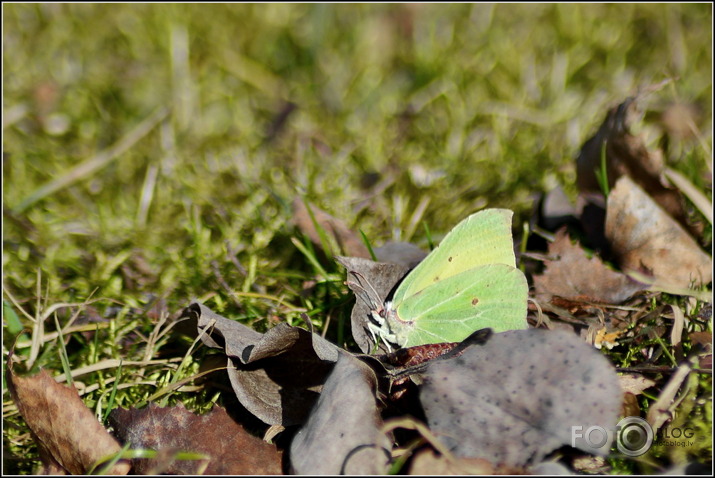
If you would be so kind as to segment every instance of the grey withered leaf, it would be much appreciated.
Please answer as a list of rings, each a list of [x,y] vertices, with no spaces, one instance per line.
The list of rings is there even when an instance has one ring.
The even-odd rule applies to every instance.
[[[389,352],[381,341],[378,345],[378,351],[373,350],[374,341],[368,331],[367,327],[370,322],[370,314],[372,310],[376,310],[383,305],[387,297],[394,287],[409,271],[409,267],[392,263],[381,263],[357,257],[345,257],[337,256],[336,261],[347,269],[347,285],[356,294],[356,302],[351,313],[351,326],[353,337],[359,347],[363,353],[385,353]]]
[[[322,474],[347,474],[352,475],[385,474],[390,457],[391,442],[381,430],[382,421],[375,398],[376,378],[371,368],[358,359],[346,353],[341,353],[309,418],[293,439],[290,450],[290,461],[292,470],[297,474],[317,475]]]
[[[223,349],[228,357],[228,375],[235,393],[244,407],[267,424],[288,426],[302,423],[306,418],[338,356],[338,347],[319,336],[304,329],[281,323],[263,335],[241,324],[218,315],[202,304],[195,302],[184,310],[184,315],[195,318],[199,333],[205,332],[201,339],[207,346]]]
[[[613,436],[609,433],[607,443],[596,449],[582,438],[589,427],[598,426],[610,431],[616,424],[622,399],[622,394],[614,367],[604,356],[570,332],[530,329],[495,333],[484,345],[468,347],[460,357],[432,362],[426,371],[420,397],[430,428],[457,457],[485,458],[495,464],[520,466],[539,463],[546,454],[563,445],[572,445],[591,453],[603,454],[608,453]]]

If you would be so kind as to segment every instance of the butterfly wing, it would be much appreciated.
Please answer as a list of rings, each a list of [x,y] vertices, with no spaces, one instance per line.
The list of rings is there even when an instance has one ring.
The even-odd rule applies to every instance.
[[[419,265],[412,270],[395,291],[392,301],[397,307],[405,300],[432,285],[468,270],[487,264],[504,264],[512,267],[516,266],[511,230],[512,211],[505,209],[485,209],[470,216],[453,228],[442,241]]]
[[[505,264],[490,264],[477,267],[439,281],[404,299],[395,309],[396,314],[388,324],[400,345],[406,347],[431,343],[460,342],[476,330],[489,327],[495,332],[527,328],[526,313],[528,293],[528,286],[525,276],[520,270]]]

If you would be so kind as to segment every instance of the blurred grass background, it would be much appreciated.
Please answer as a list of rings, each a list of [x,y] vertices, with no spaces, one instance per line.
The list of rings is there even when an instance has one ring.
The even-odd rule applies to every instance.
[[[105,357],[128,357],[145,351],[122,349],[118,344],[130,329],[149,333],[154,325],[144,314],[131,315],[160,296],[172,313],[199,297],[216,311],[266,328],[271,320],[297,320],[304,310],[321,322],[334,289],[306,291],[303,283],[319,272],[290,241],[299,236],[291,224],[291,201],[300,196],[365,233],[376,245],[396,238],[427,244],[421,221],[440,234],[482,206],[514,208],[516,227],[527,219],[536,196],[558,184],[575,194],[575,158],[582,143],[595,132],[609,108],[648,85],[675,78],[651,104],[656,113],[678,101],[695,107],[701,136],[669,150],[668,163],[710,193],[712,130],[712,6],[708,4],[351,4],[3,4],[3,301],[27,328],[37,327],[18,308],[33,316],[48,304],[99,299],[97,316],[124,318],[123,326],[109,326],[106,348],[87,354],[93,339],[78,337],[69,358],[77,367]],[[48,343],[35,364],[60,370],[57,346]],[[342,271],[325,260],[330,277],[341,288]],[[90,407],[98,401],[90,393],[84,397]]]

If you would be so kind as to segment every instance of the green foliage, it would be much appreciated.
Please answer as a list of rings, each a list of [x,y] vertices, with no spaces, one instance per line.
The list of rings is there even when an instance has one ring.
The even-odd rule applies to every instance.
[[[599,186],[605,197],[608,197],[610,191],[608,179],[607,163],[606,158],[606,152],[607,144],[608,143],[604,142],[601,149],[600,166],[594,172],[598,182]]]
[[[105,405],[130,407],[154,396],[202,410],[216,395],[190,389],[207,352],[174,330],[169,316],[197,297],[217,312],[264,331],[280,320],[303,325],[305,313],[313,325],[339,344],[349,342],[349,298],[339,266],[294,232],[290,203],[298,195],[363,231],[372,245],[394,238],[427,244],[428,231],[446,231],[470,213],[485,206],[511,208],[524,217],[531,209],[534,195],[559,183],[574,193],[574,157],[609,108],[640,87],[676,76],[675,86],[661,97],[663,104],[680,99],[700,108],[703,132],[712,127],[711,5],[705,4],[209,4],[19,4],[3,7],[3,230],[4,350],[17,338],[17,355],[60,374],[65,358],[72,369],[97,368],[74,379],[86,404],[106,418]],[[668,159],[702,189],[712,188],[705,174],[712,148],[710,136],[671,145]],[[22,459],[8,469],[28,473],[37,455],[15,410],[4,412],[8,454]]]

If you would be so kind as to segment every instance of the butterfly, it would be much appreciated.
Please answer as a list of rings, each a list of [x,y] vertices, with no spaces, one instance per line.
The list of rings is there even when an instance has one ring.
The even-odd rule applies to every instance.
[[[383,302],[373,287],[356,272],[352,272],[353,282],[347,282],[369,306],[370,312],[367,328],[375,342],[382,340],[390,350],[392,345],[403,347],[446,342],[460,342],[478,329],[490,328],[495,332],[528,328],[526,317],[528,286],[525,276],[516,266],[511,230],[512,211],[505,209],[485,209],[469,216],[452,229],[435,249],[406,276],[387,300]]]

